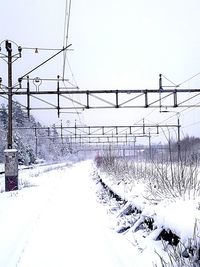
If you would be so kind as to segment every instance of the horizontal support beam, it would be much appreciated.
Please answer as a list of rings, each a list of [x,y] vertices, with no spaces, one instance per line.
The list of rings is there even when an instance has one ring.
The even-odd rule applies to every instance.
[[[127,141],[129,142],[123,141],[119,141],[118,143],[110,141],[86,141],[81,143],[77,142],[71,142],[68,144],[75,145],[79,145],[77,146],[81,145],[79,146],[86,144],[108,144],[116,146],[119,145],[125,145],[127,146],[131,144],[133,145],[134,143],[134,141]]]
[[[75,89],[73,90],[69,90],[74,88],[76,87],[69,87],[68,89],[60,87],[59,95],[63,95],[61,94],[70,95],[83,95],[104,94],[116,94],[114,95],[123,94],[142,94],[146,95],[147,94],[159,94],[178,93],[176,94],[183,93],[200,93],[200,89],[199,88],[189,89],[165,89],[161,90],[157,89],[131,89],[111,90],[79,90]],[[53,95],[57,95],[57,91],[53,90],[43,90],[38,91],[34,90],[30,90],[30,94],[33,95],[46,95],[48,94]],[[22,88],[19,90],[13,91],[13,95],[26,95],[26,92],[27,88]],[[0,91],[0,95],[4,95],[7,94],[4,87],[4,90]]]
[[[145,134],[143,136],[142,132],[140,135],[124,135],[102,136],[76,136],[74,135],[52,136],[36,135],[35,137],[39,139],[65,139],[69,141],[67,142],[72,142],[70,141],[75,140],[78,142],[82,142],[82,141],[96,139],[98,143],[98,140],[104,140],[102,139],[113,141],[114,139],[114,141],[123,139],[125,141],[133,141],[137,138],[141,138],[148,137],[149,139],[149,135]]]
[[[149,128],[162,128],[179,127],[179,125],[173,124],[135,124],[133,125],[115,125],[97,126],[58,126],[40,127],[14,127],[14,129],[22,130],[27,129],[34,130],[34,129],[38,130],[63,129],[73,130],[77,129],[84,130],[89,130],[90,128],[90,131],[95,129],[108,130],[125,129],[129,130],[133,128],[144,128],[142,127]]]
[[[35,135],[37,135],[38,130],[44,130],[47,134],[48,136],[52,136],[52,132],[55,130],[61,132],[61,136],[65,133],[65,136],[69,136],[67,137],[73,136],[77,137],[82,138],[86,136],[96,136],[94,137],[103,136],[107,136],[111,137],[118,136],[123,136],[121,135],[135,137],[144,136],[145,134],[149,134],[149,129],[154,129],[156,130],[150,132],[152,136],[152,134],[159,134],[159,130],[163,128],[178,128],[182,127],[180,125],[172,124],[148,124],[142,123],[144,124],[124,125],[120,125],[92,126],[77,126],[75,123],[75,126],[64,126],[61,124],[60,126],[42,127],[25,127],[15,128],[13,129],[20,130],[28,130],[35,131]]]
[[[164,108],[195,107],[199,107],[200,105],[190,101],[200,96],[200,89],[161,89],[146,89],[104,90],[78,90],[72,87],[67,88],[59,87],[59,84],[56,90],[45,90],[26,88],[15,88],[12,93],[17,97],[23,96],[27,96],[27,107],[28,111],[33,110],[45,110],[58,109],[59,114],[69,109],[77,109],[82,110],[99,108],[97,109],[110,108],[159,108],[166,107]],[[0,96],[2,97],[9,94],[5,88],[0,88]],[[38,99],[37,100],[40,105],[31,106],[30,98]],[[51,95],[56,97],[50,103],[46,99],[46,97]],[[80,98],[77,101],[74,97],[76,96]]]

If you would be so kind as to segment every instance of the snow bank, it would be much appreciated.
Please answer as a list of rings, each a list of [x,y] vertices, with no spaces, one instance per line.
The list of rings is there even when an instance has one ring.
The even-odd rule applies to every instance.
[[[141,216],[152,218],[154,222],[154,228],[170,230],[179,237],[182,243],[186,244],[190,238],[191,240],[194,236],[194,229],[199,231],[200,221],[200,198],[196,198],[195,200],[186,200],[177,198],[170,200],[161,201],[160,203],[152,204],[143,196],[145,191],[145,186],[142,184],[136,183],[131,186],[123,183],[115,183],[111,176],[107,175],[108,174],[98,172],[99,175],[103,182],[115,193],[125,200],[132,204],[132,206],[136,208],[141,211]]]

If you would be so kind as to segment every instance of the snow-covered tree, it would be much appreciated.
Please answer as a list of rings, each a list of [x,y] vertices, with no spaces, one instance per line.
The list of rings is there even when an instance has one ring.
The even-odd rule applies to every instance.
[[[42,125],[38,122],[37,122],[33,116],[27,117],[27,113],[23,109],[20,104],[15,102],[13,105],[13,146],[18,150],[19,160],[22,164],[31,164],[35,162],[38,157],[47,160],[56,161],[68,154],[68,144],[61,139],[57,130],[55,126],[51,129],[42,129]],[[6,105],[2,105],[0,111],[0,162],[3,162],[3,151],[6,146],[7,127],[8,115]]]

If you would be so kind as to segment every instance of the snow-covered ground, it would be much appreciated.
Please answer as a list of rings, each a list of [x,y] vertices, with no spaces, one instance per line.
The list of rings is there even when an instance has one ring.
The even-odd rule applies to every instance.
[[[154,226],[157,230],[163,228],[169,231],[169,229],[179,237],[180,237],[182,243],[186,245],[189,239],[193,239],[195,230],[200,231],[200,197],[193,198],[189,199],[183,198],[179,198],[167,199],[157,203],[152,204],[145,196],[145,185],[141,183],[136,183],[131,186],[124,183],[119,183],[113,182],[113,178],[103,172],[99,174],[105,184],[109,186],[110,189],[123,199],[133,206],[140,210],[143,217],[148,217],[153,218],[154,222]]]
[[[86,161],[72,166],[64,167],[46,172],[40,173],[36,176],[32,175],[27,172],[23,172],[20,179],[25,180],[30,180],[26,187],[16,192],[4,192],[0,194],[0,266],[5,267],[48,267],[52,266],[60,267],[65,266],[76,267],[80,266],[95,267],[102,266],[107,267],[130,266],[138,267],[153,266],[153,262],[158,262],[158,258],[154,251],[155,247],[151,241],[145,243],[145,249],[139,251],[137,246],[135,246],[122,235],[115,233],[109,226],[109,219],[104,206],[100,205],[97,201],[93,182],[90,175],[92,165],[90,161]]]
[[[65,163],[51,163],[53,164],[48,163],[38,164],[29,166],[19,165],[19,171],[18,176],[19,184],[19,188],[21,188],[28,185],[30,183],[34,184],[36,179],[34,178],[45,172],[49,172],[51,170],[57,169],[65,166],[68,165],[72,164],[72,162],[67,162],[69,163],[63,162]],[[0,192],[5,191],[5,174],[3,173],[1,174],[0,175]],[[0,164],[0,170],[4,171],[4,164]]]
[[[96,180],[102,190],[103,198],[108,198],[107,199],[105,206],[108,206],[108,210],[113,216],[112,228],[117,232],[121,234],[140,250],[144,254],[149,251],[150,247],[166,263],[162,266],[174,266],[178,267],[187,266],[200,266],[199,245],[200,247],[200,197],[191,195],[191,197],[186,196],[163,199],[159,201],[153,201],[147,197],[145,184],[141,181],[136,180],[117,179],[113,174],[109,174],[96,169],[95,174]],[[117,205],[112,205],[112,199],[115,199],[116,197],[127,202],[119,208]],[[173,263],[169,263],[172,259]],[[100,194],[100,201],[102,198]],[[164,239],[166,241],[160,241]],[[158,264],[155,266],[161,266]]]

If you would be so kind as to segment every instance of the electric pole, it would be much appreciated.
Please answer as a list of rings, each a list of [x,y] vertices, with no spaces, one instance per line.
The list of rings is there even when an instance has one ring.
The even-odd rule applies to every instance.
[[[8,63],[7,61],[8,67],[8,124],[7,141],[7,147],[8,149],[12,149],[12,109],[13,111],[12,104],[12,43],[7,40],[6,39],[5,46],[8,54],[7,59],[8,57]]]
[[[17,85],[13,85],[12,76],[12,66],[15,61],[19,58],[21,58],[22,47],[17,45],[14,41],[6,40],[0,43],[0,58],[4,60],[7,64],[7,72],[8,80],[7,85],[2,85],[2,78],[0,78],[0,88],[4,89],[0,93],[6,94],[6,98],[8,98],[8,111],[7,134],[7,149],[4,150],[5,156],[5,191],[10,191],[18,189],[18,159],[17,150],[13,148],[13,96],[17,91],[21,89],[23,79],[31,73],[42,66],[61,53],[71,46],[71,44],[61,49],[55,54],[50,57],[23,75],[18,79]],[[28,83],[29,85],[29,80],[27,80],[27,87],[26,94],[28,99],[27,101],[27,105],[28,115],[30,110],[29,103],[29,88]],[[18,51],[12,54],[12,45],[17,46]],[[2,52],[1,44],[5,43],[5,46]],[[59,116],[60,105],[58,100],[58,114]],[[59,87],[56,91],[59,99]],[[14,87],[17,90],[13,91]],[[58,83],[59,81],[59,75],[58,77]],[[40,92],[35,92],[38,93]]]
[[[7,62],[8,74],[8,84],[4,87],[7,89],[8,101],[8,113],[7,134],[7,149],[4,151],[5,155],[5,191],[9,191],[18,190],[18,159],[17,150],[13,148],[13,107],[12,98],[13,94],[12,73],[12,63],[16,60],[21,57],[21,52],[22,50],[20,46],[18,46],[18,53],[14,55],[12,53],[12,42],[6,39],[5,44],[5,49],[7,53],[8,54],[2,54],[1,52],[1,58],[2,58]]]
[[[178,147],[178,164],[180,162],[181,158],[181,148],[180,144],[181,146],[180,141],[180,126],[181,128],[180,122],[179,115],[178,113],[178,117],[177,121],[178,125],[178,130],[177,128],[178,132],[178,145],[177,143]]]

